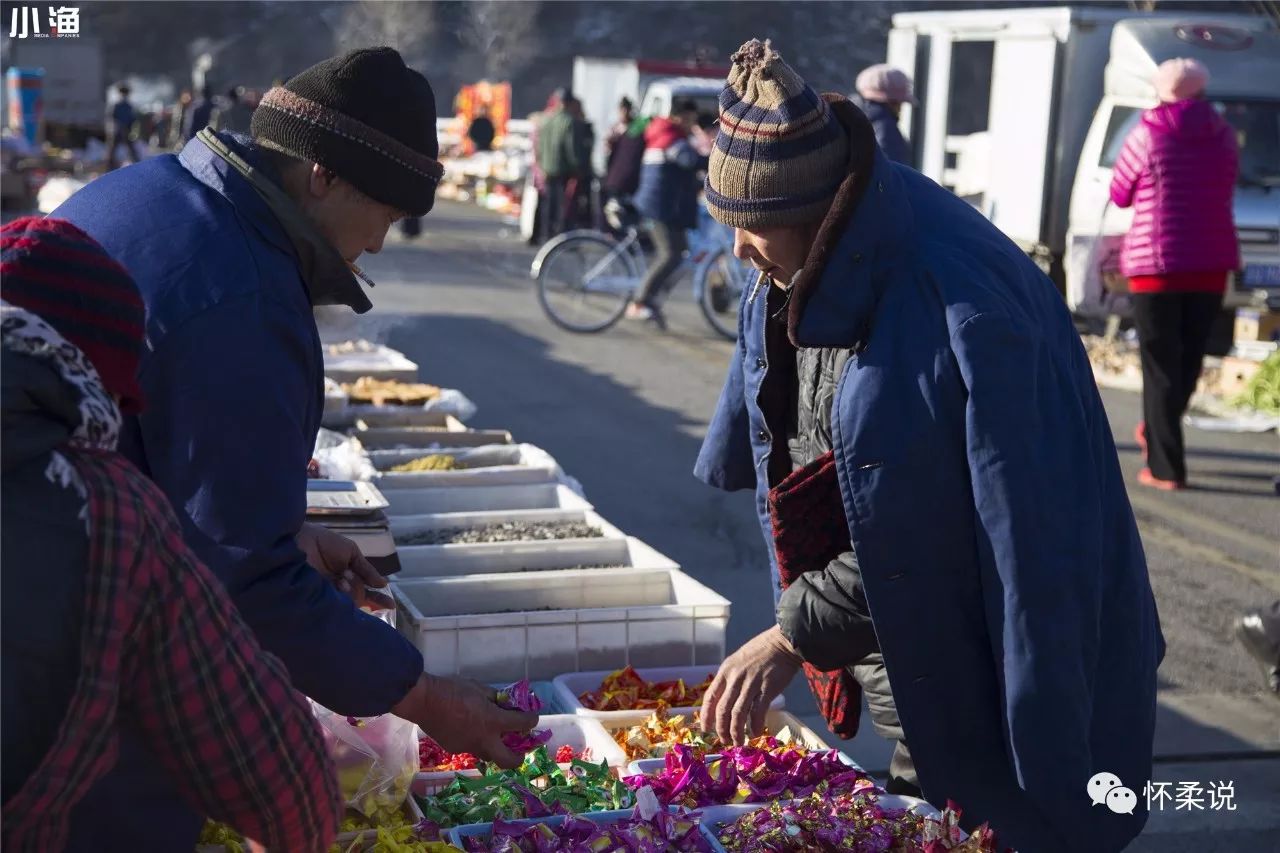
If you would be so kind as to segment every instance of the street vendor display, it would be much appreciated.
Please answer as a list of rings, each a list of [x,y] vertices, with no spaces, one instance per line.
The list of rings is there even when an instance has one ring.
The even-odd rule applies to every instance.
[[[992,832],[984,826],[968,836],[959,826],[959,811],[949,808],[939,817],[882,804],[880,791],[862,790],[832,794],[828,791],[820,791],[799,800],[774,803],[744,815],[730,825],[709,827],[721,845],[731,853],[766,850],[776,853],[818,853],[822,851],[848,850],[865,852],[938,853],[942,851],[964,851],[968,853],[993,853],[997,850]]]
[[[585,692],[578,697],[585,708],[600,711],[636,710],[657,709],[661,707],[695,707],[701,704],[703,696],[712,682],[711,674],[700,683],[689,685],[683,679],[655,682],[647,681],[630,665],[607,676],[597,690]]]
[[[660,811],[649,819],[637,816],[601,823],[571,815],[558,822],[526,824],[495,820],[489,838],[464,838],[464,849],[476,853],[499,850],[503,853],[543,853],[549,851],[632,851],[648,853],[708,853],[713,849],[700,830],[697,820],[690,816],[679,816]]]
[[[629,760],[663,757],[673,746],[680,745],[709,752],[722,748],[722,744],[713,733],[702,731],[697,725],[697,720],[683,715],[669,716],[664,708],[660,708],[642,723],[624,728],[613,729],[611,735]]]
[[[439,397],[442,390],[437,386],[424,383],[410,383],[366,377],[362,377],[354,382],[341,384],[341,388],[348,396],[351,403],[365,405],[421,406]]]
[[[662,805],[678,805],[690,808],[735,803],[760,803],[806,796],[819,788],[825,791],[856,791],[876,788],[875,783],[863,770],[845,764],[837,750],[810,750],[798,744],[785,744],[771,736],[764,736],[745,746],[728,748],[713,758],[698,749],[677,744],[667,753],[664,767],[656,776],[638,775],[627,777],[624,781],[633,788],[651,787]]]

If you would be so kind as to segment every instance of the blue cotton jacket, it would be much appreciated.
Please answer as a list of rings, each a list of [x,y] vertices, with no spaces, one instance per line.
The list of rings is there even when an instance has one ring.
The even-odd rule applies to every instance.
[[[989,820],[1004,844],[1022,851],[1120,850],[1146,823],[1142,789],[1151,776],[1157,668],[1165,649],[1143,554],[1106,416],[1084,351],[1065,306],[1051,283],[1018,248],[969,206],[919,174],[877,153],[864,192],[850,170],[806,264],[793,281],[785,320],[794,346],[851,349],[832,404],[831,423],[843,508],[894,698],[924,793],[938,807],[951,799],[963,808],[966,827]],[[764,345],[767,281],[743,294],[738,347],[696,467],[696,476],[723,490],[755,488],[765,542],[770,541],[767,464],[776,447],[757,396],[769,366]],[[1112,772],[1137,794],[1138,809],[1129,815],[1092,805],[1086,785],[1097,772]],[[872,132],[845,100],[830,98],[847,131]]]
[[[312,312],[313,304],[341,302],[363,311],[370,305],[353,279],[347,291],[304,280],[299,250],[271,209],[248,181],[197,137],[178,155],[163,155],[106,175],[87,185],[52,214],[84,229],[133,275],[147,309],[147,348],[139,375],[148,408],[127,425],[120,449],[161,487],[174,506],[190,547],[221,579],[264,648],[283,659],[297,689],[339,713],[363,716],[385,713],[409,691],[422,671],[421,654],[391,626],[362,612],[309,565],[294,539],[306,516],[306,472],[324,405],[322,351]],[[139,813],[137,849],[191,849],[195,835],[181,848],[192,821],[149,758],[125,738],[120,765],[86,800],[95,807]],[[246,138],[220,134],[223,144],[264,169]],[[93,849],[92,826],[73,827],[73,849]]]
[[[855,102],[864,112],[874,129],[877,143],[888,158],[893,162],[911,165],[911,148],[900,131],[898,118],[887,105],[858,97]]]

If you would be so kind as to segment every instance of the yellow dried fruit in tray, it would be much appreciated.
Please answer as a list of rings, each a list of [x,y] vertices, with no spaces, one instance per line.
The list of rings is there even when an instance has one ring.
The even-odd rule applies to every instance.
[[[430,454],[389,468],[389,472],[396,473],[407,473],[442,470],[456,470],[460,468],[455,456],[444,454]]]
[[[405,383],[392,380],[382,380],[371,377],[362,377],[353,383],[346,383],[341,386],[353,404],[363,404],[405,406],[420,406],[440,396],[440,387],[423,383]]]

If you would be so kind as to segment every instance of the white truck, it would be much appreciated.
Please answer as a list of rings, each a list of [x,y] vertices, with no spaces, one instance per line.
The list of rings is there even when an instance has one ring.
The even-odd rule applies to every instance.
[[[1126,136],[1144,110],[1157,102],[1150,78],[1161,61],[1178,56],[1199,58],[1210,70],[1208,97],[1236,129],[1241,151],[1241,171],[1235,198],[1235,216],[1244,265],[1228,292],[1227,306],[1280,304],[1280,32],[1264,17],[1202,13],[1137,15],[1128,11],[1081,7],[1014,10],[904,13],[893,16],[887,61],[912,73],[920,106],[902,109],[901,129],[912,140],[916,168],[972,203],[1041,264],[1064,290],[1071,308],[1084,315],[1101,316],[1128,311],[1123,283],[1114,271],[1119,245],[1132,214],[1108,204],[1111,169]]]
[[[718,115],[718,98],[729,69],[666,61],[581,57],[575,57],[572,84],[573,94],[582,102],[586,118],[594,127],[593,165],[597,174],[603,174],[606,160],[605,141],[611,128],[617,120],[619,102],[625,95],[634,103],[640,116],[668,116],[675,100],[691,99],[697,104],[700,111]]]
[[[89,136],[103,136],[106,110],[103,49],[99,40],[89,37],[78,38],[8,39],[5,60],[5,66],[43,70],[42,98],[45,134],[49,141],[61,147],[82,147]]]

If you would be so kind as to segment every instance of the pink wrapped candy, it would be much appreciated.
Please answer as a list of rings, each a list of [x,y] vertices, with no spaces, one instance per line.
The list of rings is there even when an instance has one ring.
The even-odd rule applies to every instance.
[[[533,690],[527,679],[523,679],[497,692],[495,698],[496,704],[506,709],[534,712],[540,712],[542,703]],[[523,754],[546,744],[552,736],[551,730],[535,730],[528,732],[507,732],[502,735],[503,743],[514,752]]]

